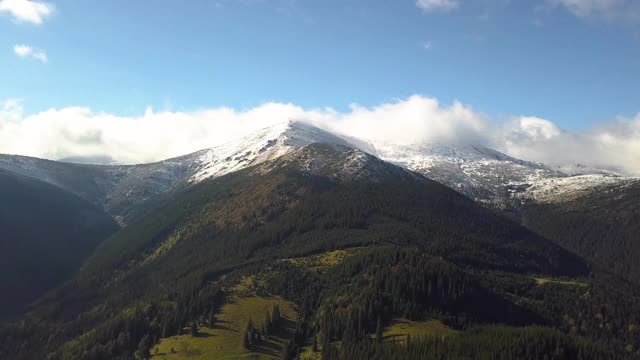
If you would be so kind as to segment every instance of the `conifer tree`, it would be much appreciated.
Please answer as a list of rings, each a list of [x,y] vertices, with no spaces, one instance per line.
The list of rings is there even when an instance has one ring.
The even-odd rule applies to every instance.
[[[163,323],[162,333],[161,334],[161,338],[165,338],[168,337],[168,322],[166,319]]]
[[[198,334],[199,330],[197,321],[193,321],[190,329],[192,337],[196,337]]]
[[[209,314],[209,319],[208,324],[209,322],[209,328],[213,328],[213,327],[215,324],[215,315],[212,309]]]
[[[285,342],[284,344],[283,342],[282,355],[282,359],[284,360],[288,360],[290,357],[290,346],[289,342]]]
[[[149,358],[150,358],[150,350],[152,345],[150,336],[147,334],[142,338],[134,355],[135,359],[138,360],[145,360]]]
[[[272,330],[272,326],[271,313],[267,311],[266,315],[265,316],[265,322],[264,327],[266,334],[271,334]]]
[[[254,338],[255,334],[255,329],[253,323],[252,318],[249,318],[248,322],[245,329],[243,337],[243,344],[246,349],[250,349],[251,345],[258,339]]]
[[[250,349],[251,344],[250,346],[249,336],[247,331],[245,331],[243,337],[243,345],[245,349]]]

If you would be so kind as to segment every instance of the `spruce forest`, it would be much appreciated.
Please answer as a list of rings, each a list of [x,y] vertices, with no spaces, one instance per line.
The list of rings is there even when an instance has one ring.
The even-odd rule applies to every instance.
[[[303,148],[294,154],[191,186],[180,187],[140,205],[124,227],[101,242],[70,279],[30,304],[24,314],[4,323],[0,335],[0,357],[10,359],[233,359],[237,358],[334,359],[637,359],[640,343],[640,290],[632,273],[603,266],[598,256],[586,257],[581,244],[555,242],[486,207],[438,183],[371,157],[362,166],[368,176],[333,176],[353,155],[347,147],[317,143]],[[312,171],[303,166],[309,158],[318,160]],[[548,229],[564,220],[561,216],[545,223]]]

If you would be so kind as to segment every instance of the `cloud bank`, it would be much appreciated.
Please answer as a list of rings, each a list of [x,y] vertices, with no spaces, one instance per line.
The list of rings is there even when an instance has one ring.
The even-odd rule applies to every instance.
[[[610,166],[623,168],[640,175],[640,113],[633,118],[621,118],[611,122],[598,124],[589,129],[578,132],[564,131],[552,122],[548,120],[532,117],[521,117],[513,119],[500,128],[501,132],[496,140],[496,144],[499,149],[513,156],[557,165],[572,164],[584,164],[605,167]]]
[[[52,15],[54,11],[54,5],[45,2],[26,0],[0,0],[0,13],[8,13],[18,22],[26,22],[38,25],[43,23],[45,19]]]
[[[14,53],[18,56],[22,58],[32,58],[42,63],[48,63],[48,58],[46,52],[40,49],[35,48],[27,45],[22,44],[14,45]]]
[[[443,143],[468,143],[488,146],[519,158],[560,165],[578,163],[587,165],[621,167],[640,174],[640,113],[632,118],[621,118],[580,131],[565,131],[549,120],[530,116],[516,116],[504,121],[496,121],[462,103],[442,104],[436,99],[418,95],[372,107],[354,105],[347,111],[341,112],[331,109],[305,109],[294,104],[268,103],[246,110],[219,108],[187,112],[154,111],[149,108],[142,116],[126,117],[105,113],[97,113],[88,108],[75,107],[52,109],[25,117],[20,101],[10,100],[0,106],[0,153],[18,154],[52,159],[79,158],[111,159],[119,163],[140,163],[156,161],[185,154],[232,141],[259,129],[287,120],[302,120],[327,129],[370,141],[403,144],[434,142]]]

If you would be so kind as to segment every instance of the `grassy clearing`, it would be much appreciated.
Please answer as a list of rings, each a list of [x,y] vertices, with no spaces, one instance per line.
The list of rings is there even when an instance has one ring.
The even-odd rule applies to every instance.
[[[405,342],[409,334],[413,339],[423,336],[450,336],[459,334],[460,332],[450,328],[445,325],[439,320],[432,320],[417,322],[404,319],[395,319],[384,329],[383,336],[384,342]],[[312,346],[305,346],[300,354],[300,360],[319,360],[321,357],[321,352],[312,352]],[[339,347],[341,342],[335,342],[331,345]],[[376,335],[372,334],[369,336],[373,337]]]
[[[176,336],[162,340],[152,351],[153,359],[274,359],[280,357],[283,343],[292,337],[297,317],[297,312],[293,304],[278,297],[258,297],[248,291],[253,279],[245,278],[234,291],[234,295],[230,301],[222,307],[221,311],[216,318],[216,323],[213,328],[201,327],[200,333],[196,338],[189,335]],[[250,317],[258,327],[262,324],[268,311],[271,311],[274,305],[279,305],[284,321],[283,329],[280,333],[265,339],[261,345],[251,351],[244,348],[242,342],[243,332]]]
[[[242,278],[238,284],[234,287],[233,292],[235,296],[241,298],[254,297],[258,291],[266,286],[266,282],[265,278],[269,275],[263,273],[256,275],[246,276]]]
[[[550,278],[544,278],[534,277],[534,281],[535,280],[537,285],[540,286],[549,283],[564,285],[567,285],[584,287],[588,285],[587,283],[576,281],[566,281]]]
[[[339,264],[349,257],[355,254],[359,249],[348,249],[346,250],[337,250],[307,257],[289,259],[283,260],[310,271],[322,271]]]
[[[321,353],[319,352],[314,353],[312,350],[312,346],[306,346],[301,350],[300,355],[300,359],[303,360],[320,360],[321,358]]]
[[[320,360],[322,356],[321,353],[321,347],[319,347],[319,351],[317,352],[313,352],[313,348],[312,345],[309,345],[302,348],[301,347],[300,354],[300,360]],[[341,341],[335,341],[331,343],[331,345],[334,349],[340,349],[341,345]]]
[[[459,333],[459,332],[446,326],[439,320],[432,320],[417,322],[404,319],[394,319],[391,324],[384,329],[383,336],[384,341],[395,341],[404,342],[409,334],[413,338],[424,336],[438,335],[441,336],[451,336]]]

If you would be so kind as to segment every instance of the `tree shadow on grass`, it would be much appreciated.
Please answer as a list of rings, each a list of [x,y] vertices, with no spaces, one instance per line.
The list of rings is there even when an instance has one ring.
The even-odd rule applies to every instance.
[[[280,329],[271,335],[263,338],[260,344],[256,344],[251,347],[252,352],[267,356],[275,357],[279,357],[281,354],[283,343],[288,339],[292,338],[295,331],[296,322],[290,319],[283,317],[281,321]]]
[[[281,336],[285,338],[291,338],[295,331],[296,326],[296,322],[290,319],[283,317],[281,320],[280,331],[277,332],[277,335]]]
[[[207,338],[215,336],[215,335],[203,332],[198,332],[195,337],[200,338]]]
[[[251,351],[264,355],[275,357],[277,357],[280,355],[280,351],[282,347],[281,344],[274,340],[270,339],[263,339],[261,343],[256,345],[252,346]]]
[[[214,326],[210,329],[219,330],[234,332],[238,332],[238,330],[231,328],[227,326],[216,323],[216,324],[212,325]]]

